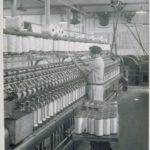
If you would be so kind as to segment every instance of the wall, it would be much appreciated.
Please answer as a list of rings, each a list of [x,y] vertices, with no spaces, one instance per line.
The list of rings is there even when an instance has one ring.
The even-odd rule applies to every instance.
[[[134,55],[142,55],[143,53],[142,49],[141,48],[130,32],[125,25],[125,23],[122,18],[120,18],[118,23],[117,34],[117,40],[118,54],[121,55],[133,54]],[[103,35],[106,39],[107,37],[108,42],[111,43],[112,43],[113,29],[113,24],[112,15],[110,18],[109,24],[105,27],[101,26],[97,17],[92,15],[89,17],[87,23],[88,21],[87,31],[91,33],[91,34],[95,34],[97,36]],[[149,42],[149,38],[148,33],[149,29],[147,23],[148,25],[148,14],[144,15],[135,15],[135,17],[133,18],[137,25],[138,32],[139,32],[142,43],[147,52],[150,50],[148,50]],[[128,24],[129,26],[133,31],[136,35],[136,31],[134,26],[130,24]]]

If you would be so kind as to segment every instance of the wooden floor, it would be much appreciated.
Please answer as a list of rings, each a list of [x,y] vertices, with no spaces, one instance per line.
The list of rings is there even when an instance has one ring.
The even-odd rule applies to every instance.
[[[117,143],[111,143],[111,146],[113,150],[148,150],[148,89],[145,87],[129,87],[128,92],[124,92],[118,97],[119,109],[120,129],[119,142]],[[90,147],[89,142],[83,142],[77,150],[90,150]]]

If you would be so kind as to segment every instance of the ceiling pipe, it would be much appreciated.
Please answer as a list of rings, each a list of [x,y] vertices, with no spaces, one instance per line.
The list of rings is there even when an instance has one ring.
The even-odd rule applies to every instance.
[[[93,13],[94,12],[104,12],[106,11],[111,13],[113,10],[110,6],[106,5],[105,7],[100,5],[97,5],[93,6],[84,6],[81,8],[85,10],[83,11],[87,13],[87,14],[91,12]],[[127,7],[131,5],[126,5],[125,10],[125,11],[129,12],[133,12],[141,10],[140,9],[140,8],[136,6],[134,7],[132,7],[132,9],[129,7]],[[30,9],[42,9],[45,7],[43,6],[34,6],[36,7],[32,6],[24,6],[24,8],[29,10]],[[52,5],[51,3],[51,8],[52,12],[54,11],[52,10],[53,8],[56,9],[61,10],[59,9],[66,6],[60,5]],[[4,10],[7,10],[5,11],[12,9],[9,7],[4,6]],[[148,11],[148,8],[144,9],[144,10]],[[146,6],[147,8],[147,5]]]
[[[73,6],[68,3],[65,2],[61,0],[58,0],[58,2],[59,2],[63,5],[68,7],[74,10],[75,10],[81,14],[87,16],[85,15],[89,15],[87,13]]]
[[[66,2],[62,0],[57,0],[58,3],[61,3],[61,5],[56,5],[59,6],[65,6],[75,10],[84,15],[89,15],[87,13],[77,8]],[[39,0],[37,1],[44,2],[43,0]],[[53,6],[55,6],[54,4]]]
[[[88,3],[84,4],[86,3],[82,4],[75,4],[73,5],[78,7],[81,6],[86,7],[91,6],[89,7],[98,6],[108,6],[111,4],[109,3],[102,3],[94,4],[96,3],[91,4],[93,3],[87,4]],[[131,2],[127,3],[122,3],[125,5],[146,5],[150,3],[147,2]]]
[[[11,16],[13,17],[17,15],[16,10],[17,12],[17,0],[11,0]]]

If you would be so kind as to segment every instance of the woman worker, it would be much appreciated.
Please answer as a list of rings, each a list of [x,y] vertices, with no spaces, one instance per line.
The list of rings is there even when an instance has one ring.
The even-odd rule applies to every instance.
[[[84,61],[83,63],[83,67],[81,67],[76,60],[77,59],[72,59],[72,60],[78,68],[85,76],[87,80],[87,94],[89,99],[95,101],[103,101],[103,95],[104,91],[103,87],[104,71],[104,62],[101,56],[102,54],[102,49],[100,47],[96,46],[93,46],[89,48],[90,52],[90,54],[92,61],[88,64],[87,65]],[[89,144],[91,144],[91,150],[111,150],[110,145],[110,143],[106,141],[96,142],[97,141],[93,141]]]

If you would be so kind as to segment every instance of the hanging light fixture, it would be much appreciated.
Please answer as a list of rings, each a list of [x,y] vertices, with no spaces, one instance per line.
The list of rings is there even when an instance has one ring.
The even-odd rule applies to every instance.
[[[70,21],[71,24],[76,25],[80,23],[79,16],[79,15],[78,11],[72,9],[72,19]]]

